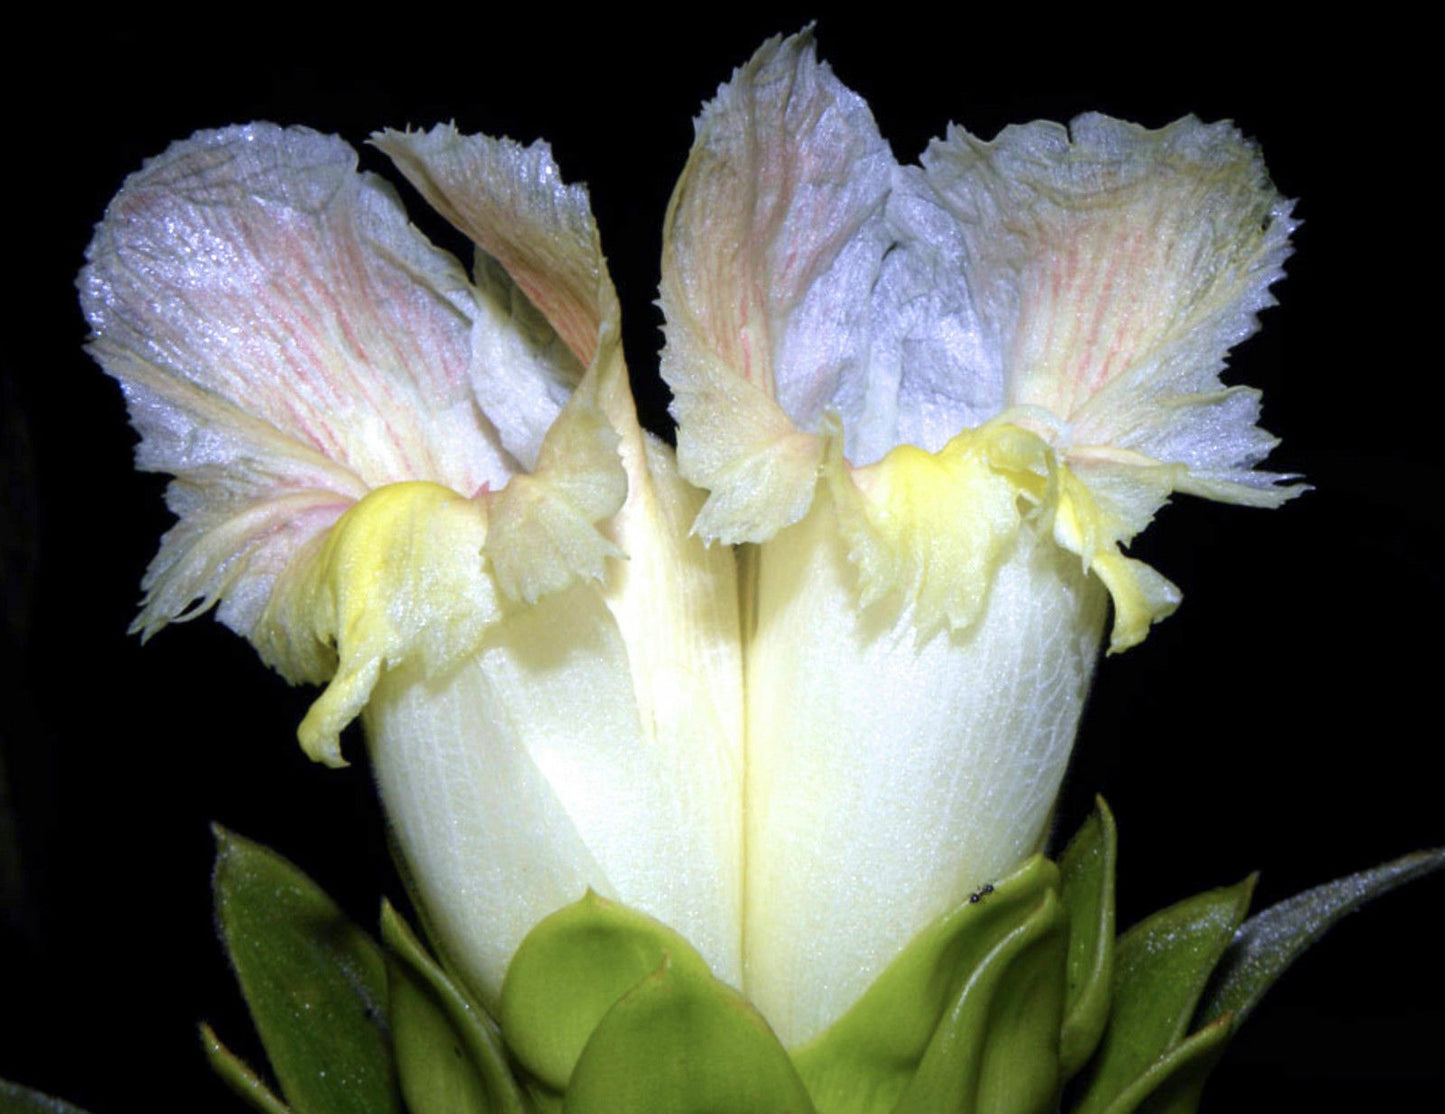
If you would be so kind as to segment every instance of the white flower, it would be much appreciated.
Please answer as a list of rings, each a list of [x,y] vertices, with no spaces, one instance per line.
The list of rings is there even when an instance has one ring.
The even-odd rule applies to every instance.
[[[1256,505],[1277,505],[1296,491],[1253,469],[1274,441],[1256,427],[1257,393],[1219,384],[1226,350],[1251,332],[1286,253],[1291,222],[1253,150],[1231,126],[1184,119],[1157,132],[1098,116],[1010,128],[988,144],[955,127],[912,168],[897,165],[863,101],[817,64],[808,33],[767,43],[705,109],[667,220],[662,299],[668,325],[662,372],[674,391],[682,475],[710,491],[696,527],[709,540],[754,543],[751,628],[745,635],[747,713],[745,989],[790,1046],[820,1033],[922,927],[1041,847],[1101,638],[1106,593],[1114,597],[1113,649],[1131,646],[1178,603],[1177,589],[1151,568],[1119,552],[1174,490]]]
[[[389,186],[355,170],[356,155],[344,142],[305,130],[258,125],[200,134],[173,147],[127,181],[98,228],[80,284],[98,359],[124,386],[140,434],[139,466],[175,474],[168,501],[179,517],[151,568],[138,628],[146,633],[212,606],[290,680],[328,684],[300,729],[312,757],[339,764],[338,732],[364,708],[372,761],[428,925],[483,1000],[493,1002],[512,951],[535,922],[590,888],[638,907],[684,931],[724,976],[739,979],[741,720],[737,610],[732,555],[686,538],[698,499],[678,478],[669,450],[638,429],[620,351],[616,305],[584,190],[563,184],[547,149],[454,133],[382,134],[375,141],[479,250],[474,278],[412,228]]]

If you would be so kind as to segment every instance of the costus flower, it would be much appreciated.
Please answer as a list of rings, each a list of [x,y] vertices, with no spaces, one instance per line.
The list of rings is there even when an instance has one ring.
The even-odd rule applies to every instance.
[[[308,754],[337,765],[343,728],[358,716],[419,908],[441,953],[484,1007],[493,1010],[528,932],[591,890],[657,919],[698,950],[713,974],[753,1001],[786,1047],[802,1050],[830,1028],[919,933],[1041,849],[1112,602],[1112,650],[1130,647],[1179,602],[1174,586],[1123,550],[1173,492],[1272,506],[1299,490],[1255,467],[1269,450],[1254,391],[1220,384],[1226,351],[1253,329],[1286,253],[1292,222],[1253,149],[1230,125],[1183,120],[1155,132],[1099,116],[1008,129],[990,143],[953,128],[914,168],[897,164],[864,103],[818,64],[809,33],[767,43],[706,108],[664,226],[662,372],[675,394],[678,454],[639,429],[619,348],[619,311],[584,190],[564,183],[548,151],[453,130],[379,133],[372,142],[478,251],[471,274],[408,224],[396,195],[338,139],[261,124],[194,135],[129,178],[98,229],[80,285],[97,358],[127,391],[143,468],[169,473],[176,523],[147,574],[141,633],[211,608],[289,680],[326,686],[299,729]],[[1056,943],[1063,913],[1050,895],[1041,931]]]
[[[988,143],[955,126],[911,168],[897,164],[864,103],[819,63],[808,33],[766,44],[702,112],[692,153],[666,218],[662,302],[668,323],[661,370],[674,391],[682,475],[710,492],[695,528],[714,541],[753,543],[747,652],[745,987],[788,1045],[819,1035],[923,926],[1042,847],[1112,598],[1112,650],[1133,646],[1180,598],[1165,577],[1121,552],[1173,491],[1271,507],[1298,491],[1254,467],[1275,442],[1257,427],[1258,393],[1218,381],[1228,348],[1252,332],[1287,252],[1292,222],[1254,150],[1232,126],[1185,119],[1156,131],[1100,116],[1008,128]]]
[[[732,556],[686,536],[698,499],[679,479],[668,450],[638,428],[620,352],[618,312],[584,190],[563,184],[547,149],[437,130],[377,135],[375,142],[479,251],[473,275],[421,237],[384,181],[358,172],[347,144],[306,130],[256,125],[203,133],[176,145],[127,181],[98,228],[80,284],[98,361],[123,384],[140,440],[138,466],[175,475],[167,499],[179,518],[147,572],[142,634],[211,607],[288,679],[326,685],[299,730],[308,754],[337,765],[340,730],[363,710],[374,769],[419,902],[442,948],[485,1003],[494,1003],[510,956],[531,925],[589,889],[622,900],[682,930],[723,977],[739,978],[740,650]]]

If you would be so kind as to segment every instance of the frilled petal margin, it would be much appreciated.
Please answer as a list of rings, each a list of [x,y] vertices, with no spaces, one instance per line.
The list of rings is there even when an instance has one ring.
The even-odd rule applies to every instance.
[[[668,214],[662,303],[668,320],[662,371],[675,390],[682,472],[710,492],[695,529],[721,541],[764,541],[808,512],[820,474],[829,473],[865,602],[898,591],[925,629],[967,627],[979,613],[997,555],[1025,519],[1079,557],[1116,597],[1115,650],[1137,642],[1179,599],[1168,580],[1119,552],[1175,490],[1251,505],[1276,505],[1300,491],[1281,475],[1253,470],[1275,441],[1257,427],[1258,392],[1219,383],[1226,352],[1254,330],[1284,260],[1293,223],[1254,150],[1232,126],[1185,119],[1155,131],[1096,115],[1007,129],[989,144],[956,127],[929,148],[920,167],[897,166],[863,102],[815,60],[810,33],[767,43],[699,116],[695,147]],[[1010,443],[1031,460],[1022,473],[996,460],[1002,422],[1020,429]]]
[[[392,189],[376,177],[357,173],[355,152],[340,140],[310,131],[259,124],[196,134],[129,177],[98,227],[79,283],[98,361],[122,383],[140,439],[138,466],[175,475],[167,500],[179,518],[150,569],[138,629],[147,634],[219,602],[219,615],[289,679],[332,683],[302,730],[309,754],[339,764],[338,731],[359,709],[381,669],[414,659],[427,674],[456,661],[506,606],[600,574],[617,549],[594,525],[620,508],[627,490],[615,433],[598,403],[596,377],[517,291],[504,259],[481,266],[476,286],[452,257],[432,247],[408,221]],[[533,174],[519,189],[566,194],[544,149],[500,145],[494,153],[504,172]],[[370,608],[374,586],[385,577],[384,608]],[[588,351],[604,350],[600,322]],[[530,407],[506,404],[514,394],[527,394]],[[529,282],[541,281],[536,267],[518,272]]]
[[[675,394],[679,461],[684,477],[710,492],[696,527],[704,536],[726,542],[763,541],[808,512],[824,452],[819,423],[843,393],[863,393],[871,336],[869,293],[890,240],[882,215],[894,164],[865,103],[813,59],[811,37],[805,35],[767,43],[702,112],[691,157],[674,193],[666,220],[661,296],[666,322],[662,372]]]
[[[1277,506],[1302,488],[1279,485],[1289,476],[1252,470],[1276,442],[1258,427],[1259,392],[1219,382],[1228,350],[1258,328],[1256,312],[1274,302],[1268,287],[1281,277],[1293,223],[1288,204],[1273,189],[1256,150],[1230,125],[1185,118],[1157,131],[1089,114],[1068,126],[1041,123],[1009,128],[988,144],[955,127],[924,154],[923,183],[958,223],[960,271],[978,316],[994,321],[1004,385],[1003,414],[1043,435],[1059,458],[1065,478],[1054,536],[1107,583],[1117,604],[1112,649],[1133,645],[1178,602],[1177,590],[1151,569],[1118,553],[1175,490],[1248,505]]]

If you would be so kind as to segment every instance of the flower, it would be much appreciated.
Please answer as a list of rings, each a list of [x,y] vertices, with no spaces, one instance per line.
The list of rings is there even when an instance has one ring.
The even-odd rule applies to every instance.
[[[816,61],[809,33],[768,42],[707,107],[665,223],[663,375],[676,393],[678,456],[638,428],[618,342],[618,309],[584,190],[563,183],[548,151],[454,131],[379,133],[372,141],[479,251],[472,276],[407,223],[397,197],[338,139],[262,125],[198,134],[129,179],[98,229],[80,285],[97,357],[128,393],[142,467],[175,475],[168,497],[179,518],[147,575],[142,633],[213,606],[288,679],[327,685],[299,731],[308,754],[339,764],[341,730],[358,715],[419,905],[437,945],[485,1007],[495,1008],[510,961],[532,928],[591,889],[659,919],[694,944],[716,976],[745,992],[790,1049],[818,1038],[922,929],[1041,848],[1113,599],[1113,650],[1137,643],[1179,600],[1167,579],[1121,551],[1174,491],[1274,506],[1299,490],[1253,468],[1274,442],[1256,427],[1257,394],[1218,382],[1226,350],[1250,331],[1285,258],[1291,221],[1254,152],[1231,127],[1184,120],[1155,132],[1098,116],[1010,129],[986,144],[955,128],[913,168],[897,165],[864,104]]]
[[[473,278],[409,224],[394,192],[375,176],[356,173],[356,155],[344,142],[306,130],[255,125],[199,134],[174,146],[127,181],[97,229],[80,283],[97,359],[123,385],[140,438],[138,466],[175,475],[167,500],[179,517],[147,574],[142,634],[211,607],[289,680],[327,684],[299,730],[308,754],[338,765],[340,729],[363,710],[373,765],[420,904],[441,947],[485,1003],[494,1004],[510,954],[536,921],[590,889],[632,904],[684,931],[720,974],[737,979],[740,821],[740,649],[732,556],[686,537],[698,499],[678,478],[668,450],[638,428],[620,352],[616,306],[584,190],[562,184],[547,148],[459,135],[450,127],[374,139],[437,208],[479,247]]]
[[[1114,651],[1136,644],[1180,599],[1168,580],[1120,551],[1174,490],[1271,507],[1298,492],[1253,467],[1275,442],[1257,427],[1258,393],[1218,382],[1227,349],[1250,333],[1280,271],[1293,224],[1254,150],[1231,126],[1184,119],[1155,132],[1101,116],[1013,127],[986,143],[955,127],[912,168],[897,165],[864,103],[817,62],[807,33],[768,42],[704,110],[666,221],[662,301],[667,321],[662,371],[674,392],[682,475],[710,492],[696,528],[713,541],[758,543],[747,650],[746,989],[789,1046],[807,1042],[848,1006],[919,929],[1041,848],[1074,737],[1111,595]]]

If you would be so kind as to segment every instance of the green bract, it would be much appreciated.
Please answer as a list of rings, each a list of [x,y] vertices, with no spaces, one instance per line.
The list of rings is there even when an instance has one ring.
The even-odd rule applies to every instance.
[[[389,1114],[400,1109],[388,1022],[385,964],[380,949],[303,873],[272,851],[218,828],[214,885],[217,921],[244,995],[287,1104],[299,1114]],[[282,1107],[273,1097],[239,1084],[240,1072],[223,1069],[222,1075],[260,1110],[274,1111]],[[234,1059],[216,1044],[212,1062],[234,1064]]]
[[[1096,798],[1096,808],[1069,844],[1060,861],[1062,898],[1070,916],[1066,1012],[1060,1039],[1060,1067],[1065,1076],[1071,1076],[1092,1053],[1108,1021],[1113,975],[1113,950],[1115,930],[1114,886],[1117,840],[1113,817],[1102,798]]]
[[[814,1107],[791,1061],[760,1015],[738,994],[708,974],[689,965],[674,965],[669,958],[616,1002],[589,1037],[576,1066],[563,1103],[564,1114],[608,1114],[624,1110],[647,1114],[687,1114],[695,1110],[716,1114],[810,1114]]]
[[[1064,938],[1058,929],[1061,918],[1057,895],[1058,869],[1038,855],[1008,879],[999,882],[921,934],[829,1031],[795,1053],[799,1066],[822,1111],[861,1114],[894,1110],[909,1092],[926,1061],[931,1075],[937,1075],[940,1058],[980,1055],[980,1049],[962,1049],[955,1021],[960,1012],[967,1015],[987,1008],[979,996],[990,996],[1023,942],[1014,939],[1021,930]],[[1057,1016],[1062,1002],[1047,1001],[1038,1007]],[[1061,951],[1055,981],[1062,991],[1063,958]],[[1055,1016],[1053,1040],[1057,1042],[1058,1020]],[[986,1035],[975,1035],[977,1045]]]
[[[654,975],[666,974],[671,984],[712,978],[705,963],[681,936],[652,919],[587,892],[581,901],[546,918],[528,935],[509,966],[500,1003],[500,1018],[504,1036],[520,1063],[545,1086],[564,1091],[591,1035],[617,1002]]]
[[[507,1065],[506,1054],[494,1023],[452,984],[393,908],[387,903],[382,911],[382,934],[387,947],[388,994],[397,1070],[406,1105],[413,1114],[518,1114],[526,1108]]]
[[[692,946],[668,926],[590,892],[539,924],[520,947],[505,980],[497,1019],[489,1016],[432,957],[390,907],[383,908],[381,944],[350,923],[312,881],[274,852],[221,832],[215,881],[219,924],[285,1101],[203,1029],[212,1063],[232,1088],[263,1114],[549,1114],[1121,1114],[1193,1114],[1205,1082],[1238,1024],[1287,965],[1346,913],[1400,884],[1445,866],[1445,849],[1422,853],[1313,889],[1245,921],[1254,879],[1185,899],[1114,937],[1115,827],[1102,799],[1056,863],[1039,856],[980,891],[918,936],[841,1019],[808,1045],[787,1051],[746,998],[714,976]],[[0,1084],[0,1114],[71,1113],[74,1108]]]

